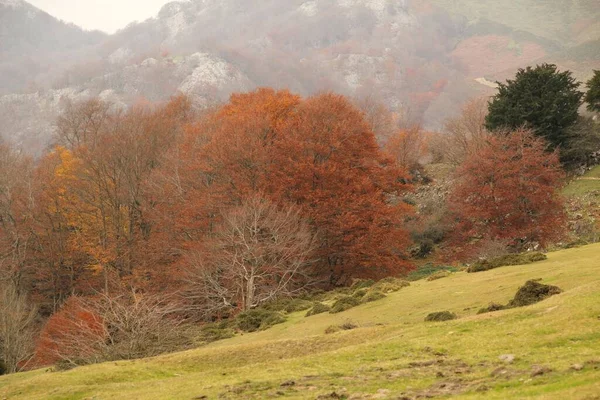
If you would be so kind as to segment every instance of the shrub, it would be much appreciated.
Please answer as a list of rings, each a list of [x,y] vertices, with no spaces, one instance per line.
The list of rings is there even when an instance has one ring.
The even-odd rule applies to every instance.
[[[430,321],[439,322],[444,321],[453,320],[457,318],[457,315],[449,311],[443,311],[441,312],[436,312],[428,314],[426,318],[425,317],[425,321]]]
[[[277,324],[285,322],[286,318],[281,313],[264,309],[253,309],[240,313],[236,318],[236,327],[241,330],[247,332],[253,332],[261,330],[265,330]]]
[[[385,294],[377,290],[370,290],[362,297],[361,301],[362,303],[366,303],[376,301],[385,298],[386,296]]]
[[[451,274],[449,271],[445,270],[441,270],[427,277],[427,281],[432,281],[444,278],[450,276]]]
[[[481,260],[476,262],[467,269],[468,273],[481,272],[505,266],[522,265],[528,264],[539,261],[545,260],[548,258],[545,254],[537,252],[532,253],[510,254],[488,260]]]
[[[360,300],[354,297],[350,296],[346,296],[337,300],[333,305],[329,313],[339,313],[347,310],[357,306],[361,304]]]
[[[534,280],[531,280],[526,282],[524,286],[520,287],[515,296],[514,299],[509,302],[508,307],[521,307],[530,305],[541,301],[551,296],[562,293],[561,289],[555,286],[542,284]]]
[[[306,313],[306,317],[323,313],[331,311],[331,307],[322,303],[318,302],[314,304],[314,306]]]
[[[396,278],[392,277],[388,277],[378,282],[372,286],[372,290],[377,290],[385,294],[386,294],[398,291],[403,288],[410,286],[409,282]]]

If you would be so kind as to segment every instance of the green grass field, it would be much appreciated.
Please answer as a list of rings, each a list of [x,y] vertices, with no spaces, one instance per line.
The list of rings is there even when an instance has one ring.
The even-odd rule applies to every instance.
[[[524,266],[506,267],[474,274],[460,272],[436,281],[418,281],[384,299],[337,314],[322,314],[306,318],[304,312],[291,314],[287,322],[262,332],[241,335],[194,350],[143,360],[105,363],[62,372],[43,370],[0,377],[0,399],[115,399],[286,398],[318,398],[387,399],[450,396],[468,399],[598,399],[600,395],[600,245],[589,246],[550,253],[548,260]],[[506,303],[526,280],[538,278],[562,288],[564,292],[532,306],[477,315],[477,310],[491,302]],[[458,314],[459,319],[447,322],[423,322],[429,312],[448,310]],[[325,335],[327,327],[348,321],[358,325],[357,329]],[[546,367],[551,371],[532,377],[536,365]],[[515,362],[508,364],[498,358],[505,354],[515,355]]]

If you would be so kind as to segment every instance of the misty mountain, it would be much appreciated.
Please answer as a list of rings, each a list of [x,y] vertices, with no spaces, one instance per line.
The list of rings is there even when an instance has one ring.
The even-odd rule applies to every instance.
[[[161,101],[178,92],[189,94],[201,105],[225,100],[231,92],[249,90],[258,86],[287,88],[305,95],[324,90],[331,90],[359,98],[369,98],[387,105],[409,122],[435,129],[468,98],[493,92],[493,80],[509,76],[517,68],[543,61],[557,62],[584,76],[600,65],[599,52],[577,50],[597,47],[600,36],[600,8],[594,5],[595,1],[528,1],[531,7],[518,7],[517,1],[504,1],[505,7],[473,1],[345,0],[268,0],[257,2],[242,0],[194,0],[169,3],[152,19],[131,25],[111,36],[90,32],[62,23],[20,0],[0,0],[0,64],[3,72],[0,77],[0,115],[5,136],[37,151],[49,140],[54,119],[66,102],[97,96],[125,106],[141,99]]]
[[[67,24],[62,22],[22,0],[0,0],[0,94],[18,92],[43,86],[43,82],[54,79],[50,71],[56,68],[56,64],[68,67],[80,62],[89,55],[82,50],[99,43],[107,36],[99,32],[87,32],[72,24]]]

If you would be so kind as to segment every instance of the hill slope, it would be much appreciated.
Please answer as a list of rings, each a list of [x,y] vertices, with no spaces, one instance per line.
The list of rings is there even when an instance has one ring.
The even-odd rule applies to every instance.
[[[62,372],[37,371],[0,378],[0,398],[19,399],[81,399],[85,398],[144,399],[261,398],[279,396],[290,398],[352,398],[357,399],[434,397],[448,395],[469,399],[537,398],[542,399],[591,399],[600,392],[600,244],[548,254],[548,260],[525,266],[507,267],[475,274],[457,273],[450,277],[431,282],[420,281],[382,300],[333,315],[323,314],[307,318],[301,313],[290,314],[289,321],[263,332],[243,335],[194,350],[140,361],[108,363]],[[532,306],[478,315],[477,310],[491,302],[506,303],[526,280],[538,278],[562,288],[565,292]],[[426,323],[422,321],[429,312],[449,310],[458,314],[461,319],[442,323]],[[348,321],[360,325],[357,329],[325,335],[325,328]],[[515,355],[514,363],[506,363],[498,357],[507,354]]]

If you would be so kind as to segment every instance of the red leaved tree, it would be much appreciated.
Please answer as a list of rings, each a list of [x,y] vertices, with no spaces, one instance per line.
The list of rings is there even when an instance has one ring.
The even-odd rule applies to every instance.
[[[411,212],[408,206],[397,199],[409,190],[406,180],[407,173],[398,167],[393,160],[382,153],[377,144],[373,133],[364,119],[363,114],[344,97],[332,94],[322,94],[305,100],[278,130],[272,152],[273,162],[269,176],[267,192],[278,202],[286,201],[300,205],[306,216],[318,231],[320,239],[321,275],[328,278],[330,285],[342,284],[353,278],[375,278],[396,274],[411,267],[404,254],[410,240],[403,226],[404,218]]]
[[[503,136],[494,136],[489,138],[486,144],[468,156],[457,172],[456,183],[450,196],[450,208],[454,215],[457,226],[454,238],[455,248],[463,252],[473,251],[480,244],[486,241],[504,241],[514,250],[522,250],[528,246],[537,244],[543,247],[552,241],[560,239],[564,232],[565,216],[563,204],[558,193],[563,176],[557,153],[546,153],[546,143],[525,130],[518,130]]]
[[[103,321],[101,317],[92,311],[83,298],[73,296],[68,299],[60,310],[50,317],[41,331],[36,348],[33,364],[37,366],[44,366],[54,364],[62,364],[74,366],[92,362],[99,361],[104,342],[108,334]]]

